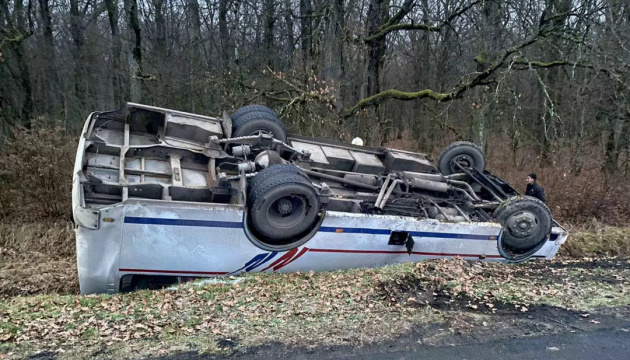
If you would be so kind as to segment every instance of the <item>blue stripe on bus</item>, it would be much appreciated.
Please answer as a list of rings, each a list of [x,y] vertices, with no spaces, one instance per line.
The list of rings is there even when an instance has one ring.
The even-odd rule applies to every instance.
[[[243,227],[242,222],[222,221],[193,220],[177,219],[151,218],[147,217],[125,217],[124,223],[134,224],[157,225],[186,226],[226,228],[233,228],[235,229]],[[496,240],[498,235],[488,235],[466,234],[451,233],[431,232],[407,231],[412,236],[434,238],[462,239],[469,240]],[[383,229],[356,228],[326,227],[321,226],[319,232],[345,233],[358,234],[390,235],[393,230]]]
[[[185,226],[206,227],[229,228],[242,228],[242,222],[218,221],[197,220],[175,219],[154,218],[142,217],[125,217],[124,223],[135,224],[158,225]]]
[[[385,229],[381,229],[359,228],[352,228],[330,227],[326,227],[322,226],[319,230],[321,232],[328,232],[351,233],[368,234],[389,235],[391,232],[391,230]]]
[[[432,232],[407,231],[411,236],[435,238],[448,238],[457,239],[480,240],[496,240],[496,236],[485,235],[467,234]],[[328,232],[351,233],[367,234],[388,235],[392,232],[392,230],[382,229],[356,228],[323,227],[318,230],[321,232]],[[399,231],[405,231],[404,229]]]

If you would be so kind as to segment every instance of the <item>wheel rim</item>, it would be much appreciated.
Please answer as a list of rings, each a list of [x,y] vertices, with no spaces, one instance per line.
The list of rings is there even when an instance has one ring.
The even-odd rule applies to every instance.
[[[459,171],[459,168],[454,164],[456,163],[466,168],[470,168],[474,167],[474,163],[475,165],[474,159],[470,156],[466,154],[461,154],[454,157],[451,162],[451,170],[454,174],[455,173]]]
[[[307,203],[305,198],[301,196],[289,195],[276,199],[270,206],[266,214],[267,221],[276,228],[290,228],[300,223],[306,217],[307,207]]]
[[[527,211],[522,211],[511,215],[507,218],[506,223],[507,227],[512,235],[516,238],[520,239],[524,239],[532,236],[539,232],[540,226],[538,219],[534,213]]]

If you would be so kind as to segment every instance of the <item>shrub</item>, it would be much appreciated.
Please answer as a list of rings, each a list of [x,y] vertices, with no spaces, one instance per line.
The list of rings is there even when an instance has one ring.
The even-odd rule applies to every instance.
[[[625,257],[630,256],[630,228],[626,227],[615,227],[602,224],[596,221],[592,221],[579,227],[569,227],[570,234],[567,242],[560,248],[560,254],[565,256],[578,258],[583,257],[614,256],[620,256]]]
[[[42,123],[34,125],[32,129],[19,128],[15,129],[13,136],[6,142],[4,151],[0,154],[0,218],[13,221],[19,220],[24,222],[39,221],[46,219],[71,219],[71,196],[72,172],[76,151],[76,138],[65,132],[60,124],[49,124]]]
[[[492,147],[488,148],[488,168],[494,173],[507,181],[520,192],[524,192],[525,184],[525,178],[531,171],[538,175],[538,181],[545,191],[548,205],[555,219],[567,224],[580,225],[596,220],[604,224],[618,226],[626,226],[630,217],[630,181],[620,170],[618,174],[607,174],[602,171],[602,166],[604,162],[603,154],[598,147],[592,145],[584,148],[582,158],[582,165],[578,173],[573,168],[573,155],[570,148],[559,149],[555,154],[555,163],[553,167],[549,166],[543,167],[536,151],[531,148],[523,148],[518,150],[515,155],[507,146],[507,142],[494,142]]]

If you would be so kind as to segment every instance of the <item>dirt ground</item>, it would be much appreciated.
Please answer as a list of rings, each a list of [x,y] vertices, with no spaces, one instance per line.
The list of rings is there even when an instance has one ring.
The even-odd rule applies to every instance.
[[[529,354],[518,354],[517,358],[530,359],[547,358],[555,352],[563,351],[557,358],[591,359],[594,353],[601,359],[622,359],[627,355],[627,346],[630,339],[630,306],[600,310],[589,313],[589,318],[579,313],[559,308],[546,306],[535,306],[527,316],[520,313],[498,313],[487,316],[477,316],[466,311],[460,314],[450,313],[445,324],[418,324],[410,328],[407,333],[378,342],[357,346],[353,344],[326,346],[288,346],[280,342],[273,342],[260,346],[240,348],[237,340],[226,342],[224,346],[236,349],[227,354],[207,354],[191,351],[148,358],[154,360],[246,359],[274,358],[305,359],[338,359],[342,358],[371,359],[406,359],[410,358],[449,359],[448,353],[457,353],[452,359],[472,359],[513,358],[504,352],[497,354],[492,348],[515,351],[513,341],[531,342],[522,347],[528,348]],[[616,352],[601,354],[601,347],[593,349],[589,355],[581,348],[574,349],[571,340],[586,343],[593,337],[600,337],[591,342],[590,346],[601,346],[601,336],[613,341],[621,341]],[[469,353],[470,347],[477,351],[486,350],[491,356]],[[449,351],[458,348],[463,350]],[[455,325],[454,329],[447,328]],[[562,347],[569,347],[568,351]]]
[[[43,296],[15,297],[0,301],[0,353],[9,359],[39,354],[46,358],[136,358],[162,356],[196,356],[202,354],[217,356],[244,356],[254,351],[276,351],[295,349],[310,351],[348,346],[353,347],[381,346],[390,342],[396,346],[403,346],[405,342],[436,346],[514,337],[588,331],[630,321],[630,260],[621,258],[534,261],[519,265],[473,262],[456,259],[404,264],[382,268],[318,273],[272,274],[251,275],[230,279],[231,283],[188,284],[176,290],[148,291],[112,296]]]

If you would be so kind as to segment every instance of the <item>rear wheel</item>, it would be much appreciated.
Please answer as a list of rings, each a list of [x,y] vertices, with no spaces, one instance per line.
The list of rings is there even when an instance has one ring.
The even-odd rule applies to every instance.
[[[550,212],[546,205],[537,199],[530,197],[524,196],[510,199],[501,204],[494,213],[495,219],[502,224],[504,231],[502,237],[502,244],[504,249],[516,254],[521,254],[536,250],[546,242],[552,227],[552,217]]]
[[[271,115],[279,121],[277,113],[273,110],[263,105],[248,105],[240,108],[231,115],[230,117],[233,123],[238,121],[241,116],[253,112],[262,112],[267,113]]]
[[[279,175],[282,176],[289,174],[296,174],[301,176],[308,180],[308,176],[298,166],[290,164],[276,164],[268,167],[262,170],[254,177],[250,181],[248,185],[249,193],[253,195],[252,188],[258,188],[260,183],[264,182],[271,177]],[[251,195],[249,200],[251,204]]]
[[[285,250],[298,246],[308,240],[308,235],[315,229],[320,219],[321,204],[317,193],[306,176],[296,170],[290,170],[280,164],[261,171],[254,179],[250,185],[248,207],[248,214],[251,225],[258,238],[268,246]]]
[[[486,161],[482,150],[475,144],[470,142],[460,141],[451,144],[442,152],[438,160],[438,170],[444,175],[449,175],[461,172],[455,163],[457,163],[463,167],[468,168],[473,168],[479,171],[484,171],[486,166]]]
[[[286,142],[286,132],[280,120],[274,115],[264,112],[255,111],[241,115],[237,120],[233,122],[233,129],[232,137],[238,137],[265,134],[271,134],[275,139]]]

